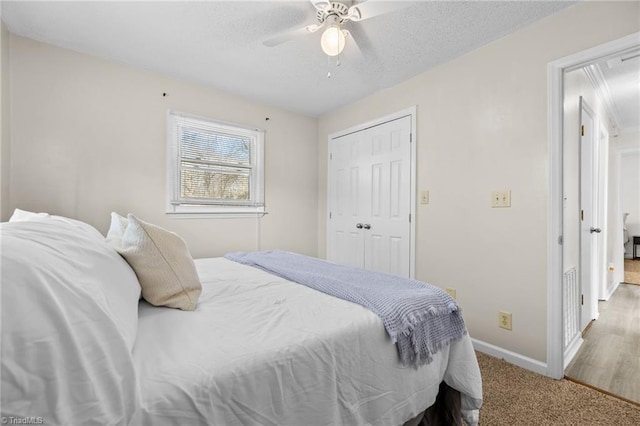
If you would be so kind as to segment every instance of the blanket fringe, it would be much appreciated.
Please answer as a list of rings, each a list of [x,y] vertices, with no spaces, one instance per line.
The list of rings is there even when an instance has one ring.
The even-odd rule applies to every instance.
[[[410,366],[416,369],[420,366],[430,364],[433,360],[433,355],[448,346],[452,343],[459,340],[463,337],[468,334],[466,328],[463,333],[459,336],[449,338],[439,343],[425,353],[425,352],[417,350],[413,351],[401,351],[399,346],[398,348],[401,364],[405,366]]]

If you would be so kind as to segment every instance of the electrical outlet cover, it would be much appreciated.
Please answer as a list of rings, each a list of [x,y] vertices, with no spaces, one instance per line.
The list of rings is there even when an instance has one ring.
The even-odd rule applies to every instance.
[[[508,330],[512,330],[512,314],[508,312],[500,311],[499,314],[499,327]]]

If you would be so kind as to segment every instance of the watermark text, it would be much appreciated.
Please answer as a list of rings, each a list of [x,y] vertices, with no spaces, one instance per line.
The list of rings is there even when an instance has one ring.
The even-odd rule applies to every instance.
[[[40,425],[44,424],[44,418],[39,416],[27,416],[23,417],[5,416],[1,416],[0,420],[3,425]]]

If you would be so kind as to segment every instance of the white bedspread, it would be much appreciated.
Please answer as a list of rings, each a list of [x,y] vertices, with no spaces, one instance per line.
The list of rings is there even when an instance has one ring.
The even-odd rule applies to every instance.
[[[136,423],[148,425],[186,425],[202,424],[223,426],[244,425],[333,425],[401,425],[434,403],[441,380],[462,392],[463,409],[478,409],[482,397],[480,373],[468,335],[435,355],[433,362],[417,369],[400,365],[396,347],[391,342],[380,319],[364,308],[271,275],[265,272],[221,258],[195,260],[203,285],[203,291],[197,309],[192,312],[154,307],[141,301],[138,333],[133,355],[143,401]]]

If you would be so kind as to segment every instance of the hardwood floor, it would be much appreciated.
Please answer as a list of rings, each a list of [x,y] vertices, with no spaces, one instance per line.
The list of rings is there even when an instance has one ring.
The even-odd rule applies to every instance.
[[[600,316],[584,337],[584,342],[576,355],[565,371],[565,376],[603,390],[610,393],[640,404],[640,285],[621,284],[608,302],[599,302]]]
[[[629,284],[633,284],[640,285],[640,258],[630,259],[626,258],[624,261],[624,282]]]

